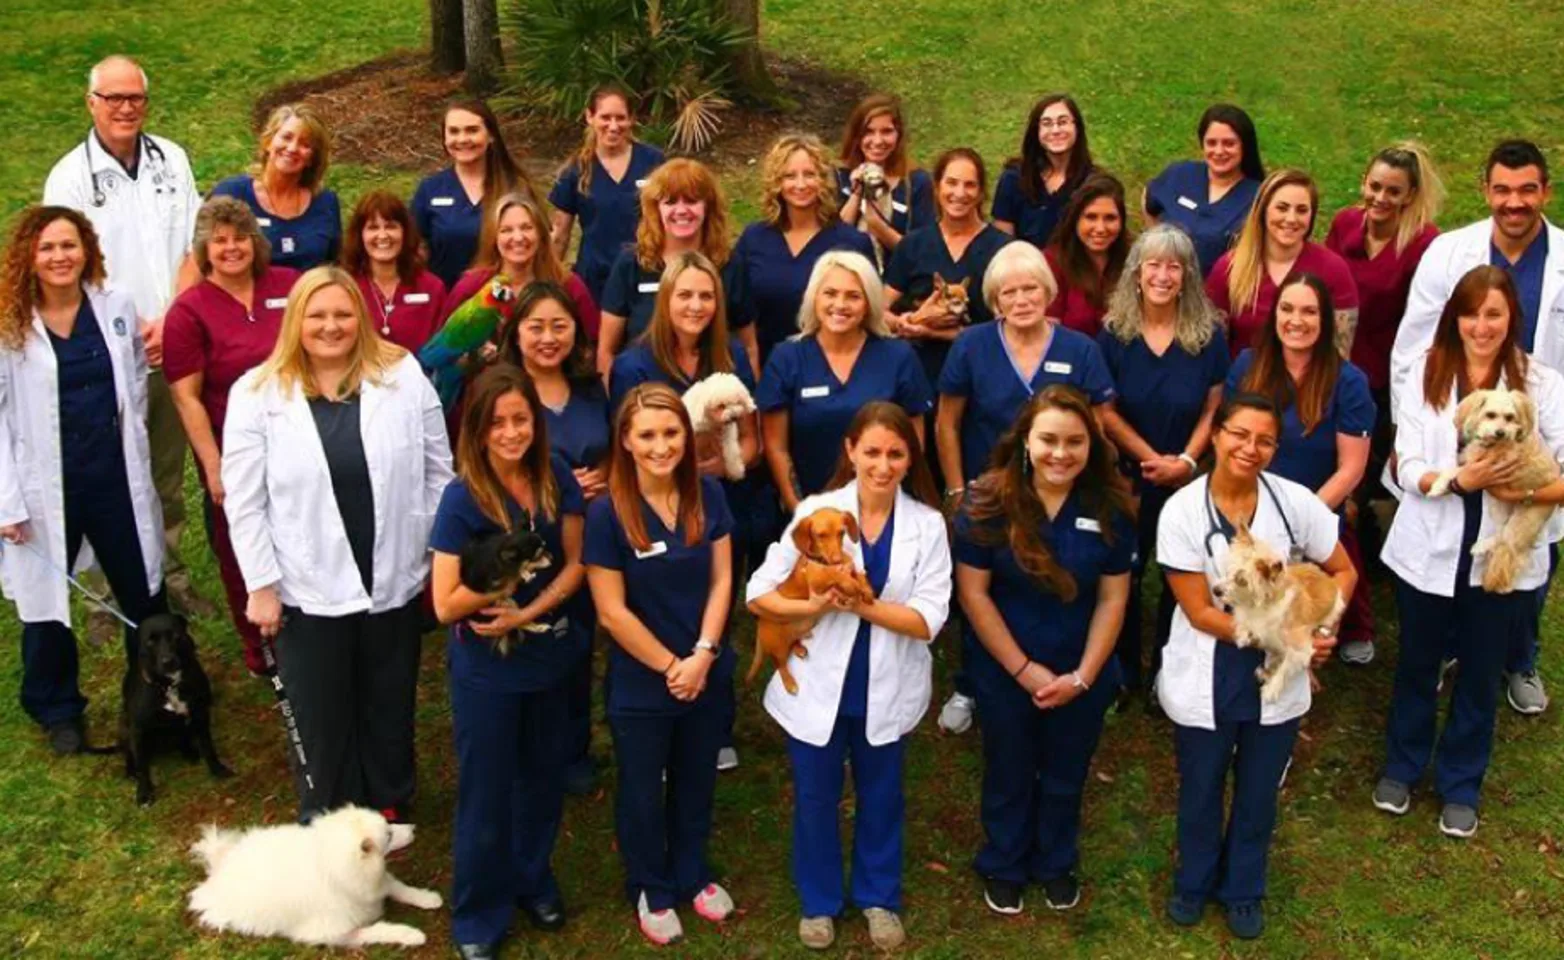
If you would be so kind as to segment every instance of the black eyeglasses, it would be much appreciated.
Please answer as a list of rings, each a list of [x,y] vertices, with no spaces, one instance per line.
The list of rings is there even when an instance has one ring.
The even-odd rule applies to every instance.
[[[112,108],[116,109],[127,106],[139,109],[145,107],[148,101],[148,97],[145,93],[131,94],[105,94],[93,90],[93,96],[109,104]]]

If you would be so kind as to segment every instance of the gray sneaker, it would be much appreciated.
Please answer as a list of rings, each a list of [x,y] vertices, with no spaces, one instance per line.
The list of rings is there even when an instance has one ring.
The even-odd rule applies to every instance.
[[[1347,641],[1338,647],[1338,655],[1342,662],[1353,665],[1366,665],[1372,662],[1375,656],[1375,646],[1373,640],[1359,640]]]
[[[1478,814],[1475,808],[1464,804],[1446,803],[1442,810],[1439,822],[1439,827],[1442,833],[1448,836],[1465,839],[1474,836],[1478,825]]]
[[[1374,806],[1378,809],[1397,816],[1404,815],[1409,809],[1411,786],[1388,777],[1381,777],[1374,789],[1372,799]]]
[[[716,769],[720,772],[726,772],[736,769],[739,765],[738,756],[734,747],[728,746],[719,749],[716,762]]]
[[[1535,670],[1525,673],[1512,673],[1506,675],[1507,698],[1512,710],[1524,715],[1536,715],[1545,711],[1549,703],[1547,694],[1539,675]]]

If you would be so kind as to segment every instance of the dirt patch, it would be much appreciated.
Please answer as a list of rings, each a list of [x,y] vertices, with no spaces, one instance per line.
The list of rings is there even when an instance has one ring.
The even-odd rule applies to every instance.
[[[252,112],[252,124],[258,131],[270,111],[282,103],[306,102],[319,111],[333,132],[334,160],[389,169],[433,171],[447,162],[438,132],[445,103],[462,95],[460,76],[438,76],[430,73],[423,51],[400,51],[347,69],[278,87],[261,96]],[[796,58],[767,57],[782,95],[797,105],[785,110],[737,106],[724,112],[720,133],[701,156],[720,170],[741,167],[760,157],[771,140],[786,130],[817,132],[833,148],[851,108],[872,89],[861,78],[828,70]],[[579,128],[519,112],[500,115],[506,141],[533,175],[550,178],[560,162],[579,143]]]

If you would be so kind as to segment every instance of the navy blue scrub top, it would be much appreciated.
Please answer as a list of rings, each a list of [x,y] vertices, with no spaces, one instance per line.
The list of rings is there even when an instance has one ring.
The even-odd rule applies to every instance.
[[[621,572],[627,607],[665,648],[681,658],[693,653],[710,591],[713,542],[731,535],[734,522],[719,483],[707,476],[700,480],[705,519],[703,535],[696,545],[687,547],[682,522],[670,530],[643,499],[641,508],[651,547],[641,552],[631,545],[608,497],[600,497],[587,506],[585,564]],[[664,675],[632,658],[616,643],[610,643],[607,713],[611,716],[644,715],[672,716],[690,711],[695,704],[678,701],[668,692]],[[735,660],[728,643],[722,642],[719,656],[711,668],[703,699],[731,681]]]
[[[1522,347],[1528,354],[1533,351],[1541,307],[1542,290],[1549,250],[1548,230],[1544,228],[1527,248],[1518,261],[1512,263],[1490,242],[1490,265],[1499,267],[1509,273],[1516,286],[1523,320],[1520,341]]]
[[[1130,572],[1138,539],[1133,519],[1121,514],[1111,519],[1111,544],[1096,518],[1082,513],[1079,492],[1072,491],[1051,521],[1046,521],[1040,532],[1045,546],[1077,583],[1077,598],[1070,604],[1045,589],[1019,566],[1010,547],[979,544],[974,537],[976,525],[965,508],[957,516],[954,527],[955,562],[991,573],[989,593],[1009,632],[1028,658],[1058,674],[1077,670],[1086,648],[1090,623],[1095,612],[1100,578]],[[982,692],[996,694],[1016,686],[1008,672],[990,655],[964,617],[965,666],[974,685]],[[1116,658],[1109,658],[1096,682],[1117,683],[1119,674]]]
[[[240,200],[253,210],[262,233],[270,243],[270,261],[272,265],[303,271],[322,264],[334,263],[338,257],[342,234],[342,219],[339,201],[334,191],[322,188],[314,192],[306,210],[296,218],[281,218],[262,209],[257,200],[252,175],[242,174],[222,180],[212,190],[211,196],[230,196]]]
[[[519,644],[513,639],[508,656],[500,656],[490,641],[471,632],[465,623],[452,624],[447,649],[448,667],[453,682],[472,689],[506,693],[538,692],[556,687],[565,680],[590,645],[593,624],[576,621],[562,611],[579,609],[569,603],[551,610],[546,616],[553,629],[545,633],[522,633]],[[561,498],[553,520],[539,514],[530,515],[532,527],[543,540],[554,561],[529,583],[520,584],[512,596],[519,607],[531,602],[558,577],[566,562],[561,535],[563,516],[584,514],[582,492],[565,462],[556,454],[550,457],[550,466]],[[430,539],[430,550],[459,557],[464,546],[479,536],[501,532],[501,528],[481,512],[463,480],[457,478],[447,486],[436,513]],[[507,496],[504,501],[514,528],[528,523],[526,512]]]
[[[798,313],[814,266],[823,254],[837,249],[863,254],[873,265],[875,257],[872,241],[868,235],[844,223],[836,222],[818,231],[795,256],[790,250],[782,229],[763,222],[755,222],[746,227],[735,248],[734,259],[742,264],[754,313],[761,364],[765,363],[776,344],[798,332]]]
[[[653,146],[635,141],[631,146],[630,160],[623,179],[615,181],[594,154],[593,173],[587,194],[581,192],[579,163],[573,160],[564,168],[548,197],[549,203],[558,211],[577,217],[582,234],[573,270],[584,282],[595,301],[601,302],[603,289],[614,261],[623,248],[634,243],[639,220],[639,190],[651,173],[664,162],[664,153]]]
[[[1072,386],[1083,392],[1094,406],[1112,400],[1116,390],[1098,347],[1088,336],[1054,323],[1043,358],[1029,380],[1017,366],[1002,335],[1002,322],[988,322],[964,330],[954,342],[938,382],[938,393],[967,399],[960,428],[964,481],[972,481],[986,469],[992,451],[1002,434],[1011,427],[1020,411],[1036,392],[1056,382]]]
[[[67,499],[78,493],[92,495],[100,482],[124,483],[123,444],[120,433],[114,371],[109,350],[90,302],[84,294],[70,336],[64,339],[47,330],[56,359],[63,482]]]
[[[1098,333],[1097,343],[1117,390],[1116,409],[1125,420],[1158,454],[1175,455],[1183,452],[1200,421],[1211,387],[1223,385],[1229,369],[1228,350],[1222,330],[1218,327],[1198,354],[1192,356],[1174,339],[1159,358],[1139,335],[1126,345],[1107,328]],[[1121,464],[1125,474],[1133,479],[1138,490],[1144,486],[1138,464],[1126,456]]]
[[[870,675],[871,622],[861,619],[850,655],[838,715],[853,718],[865,717],[867,713],[867,700]],[[894,533],[895,514],[893,508],[877,540],[871,542],[864,536],[862,543],[864,566],[866,577],[876,597],[883,592],[889,571]]]
[[[448,167],[423,179],[416,188],[409,206],[411,214],[429,251],[427,268],[443,281],[448,290],[453,288],[474,259],[482,227],[483,197],[474,202],[470,200],[454,168]]]
[[[903,238],[886,268],[885,285],[901,291],[902,297],[889,308],[899,313],[916,309],[934,291],[934,278],[937,273],[952,284],[970,277],[968,325],[991,321],[993,317],[982,295],[983,279],[990,262],[1001,247],[1015,239],[986,223],[963,252],[960,261],[954,261],[937,224],[914,231]],[[940,373],[951,347],[951,341],[924,339],[911,341],[924,366],[925,375],[931,384],[939,381]]]
[[[334,499],[365,592],[372,595],[374,578],[373,551],[375,540],[375,512],[372,481],[363,442],[361,423],[361,395],[356,394],[339,402],[318,396],[307,401],[315,424],[327,466]]]
[[[682,396],[695,382],[670,374],[659,366],[649,344],[643,341],[634,344],[615,358],[610,373],[609,410],[616,411],[628,392],[640,384],[649,382],[665,384]],[[756,391],[756,384],[747,351],[736,337],[730,337],[729,348],[733,371],[753,397]]]
[[[1040,249],[1047,246],[1074,192],[1093,169],[1089,168],[1080,175],[1063,183],[1057,192],[1049,192],[1044,184],[1038,184],[1039,198],[1036,202],[1028,200],[1023,190],[1019,165],[1004,167],[996,186],[991,215],[993,220],[1010,222],[1015,225],[1015,237],[1030,242]]]
[[[1184,230],[1194,241],[1203,278],[1208,277],[1216,262],[1236,238],[1258,193],[1260,182],[1247,178],[1235,183],[1214,205],[1209,202],[1209,178],[1205,162],[1185,161],[1172,164],[1147,185],[1145,200],[1147,212],[1161,221],[1173,224]]]
[[[610,410],[606,394],[599,381],[594,378],[588,383],[571,382],[569,398],[562,409],[556,411],[544,404],[544,416],[552,453],[560,457],[573,469],[596,467],[607,459],[610,445]]]
[[[623,249],[613,264],[603,290],[603,297],[599,304],[602,312],[624,317],[627,321],[623,344],[633,343],[649,326],[655,306],[662,271],[647,271],[638,262],[634,247]],[[726,319],[729,330],[735,330],[750,325],[754,320],[743,269],[736,257],[731,259],[720,270],[726,308]]]
[[[915,352],[906,341],[869,334],[845,383],[837,379],[815,337],[784,341],[776,347],[766,365],[754,398],[761,414],[782,410],[789,414],[789,449],[802,496],[823,491],[841,454],[848,426],[863,405],[876,400],[898,403],[913,418],[921,417],[933,408],[933,394]]]
[[[1289,401],[1282,411],[1282,428],[1276,453],[1267,470],[1317,492],[1337,469],[1337,434],[1366,437],[1373,433],[1377,408],[1371,396],[1366,376],[1360,369],[1349,362],[1342,362],[1334,391],[1321,420],[1309,434],[1305,435],[1295,402]],[[1253,349],[1245,349],[1234,362],[1227,377],[1225,394],[1229,396],[1238,391],[1253,362]]]
[[[891,192],[892,210],[889,224],[899,233],[905,235],[910,230],[932,225],[935,221],[936,213],[932,178],[925,170],[914,169]],[[851,169],[837,168],[836,173],[839,196],[839,207],[844,206],[851,195]]]

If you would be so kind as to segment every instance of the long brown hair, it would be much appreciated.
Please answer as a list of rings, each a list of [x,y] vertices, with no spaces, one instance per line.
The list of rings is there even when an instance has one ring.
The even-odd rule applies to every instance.
[[[532,195],[520,192],[511,192],[502,196],[485,210],[480,234],[471,269],[501,269],[503,262],[497,247],[501,222],[506,214],[516,207],[524,210],[534,225],[537,235],[537,245],[533,255],[532,270],[534,278],[564,285],[569,274],[559,260],[550,237],[550,224],[543,208]]]
[[[1324,281],[1312,273],[1294,272],[1286,277],[1280,285],[1268,319],[1257,332],[1253,350],[1253,362],[1241,386],[1241,391],[1268,396],[1280,411],[1295,403],[1304,434],[1308,435],[1321,421],[1334,393],[1340,374],[1342,360],[1335,346],[1335,312],[1330,292]],[[1284,350],[1278,331],[1278,311],[1284,291],[1299,284],[1314,291],[1319,303],[1320,329],[1302,382],[1295,385],[1285,363]]]
[[[587,122],[581,145],[576,154],[566,163],[566,169],[574,165],[577,173],[577,192],[584,197],[589,196],[594,175],[597,145],[596,134],[591,122]],[[613,97],[621,99],[631,120],[631,133],[627,136],[633,148],[635,141],[633,130],[635,116],[632,96],[626,88],[620,84],[610,81],[596,86],[589,92],[585,113],[589,115],[596,113],[603,100]]]
[[[403,235],[402,245],[396,260],[397,276],[402,283],[412,284],[424,267],[424,259],[420,247],[422,239],[415,222],[404,202],[395,194],[386,190],[375,190],[361,197],[354,209],[343,242],[339,262],[344,269],[356,276],[370,276],[371,270],[369,254],[363,243],[363,232],[372,219],[378,218],[400,225]]]
[[[560,501],[560,492],[554,478],[544,409],[531,378],[519,367],[506,363],[498,363],[484,370],[467,389],[455,459],[456,474],[463,480],[474,502],[486,517],[507,531],[512,529],[511,516],[506,504],[511,498],[490,461],[487,442],[497,403],[504,396],[513,392],[520,393],[526,401],[533,420],[533,436],[522,458],[522,472],[533,492],[539,514],[551,520],[556,516]]]
[[[106,278],[105,261],[97,235],[90,221],[78,211],[60,206],[35,206],[25,210],[17,220],[0,262],[0,347],[14,351],[21,350],[32,324],[34,311],[41,299],[41,288],[35,272],[36,252],[41,233],[58,219],[70,222],[79,234],[85,258],[81,282],[84,286],[101,287]]]
[[[635,462],[625,444],[635,415],[644,410],[663,410],[674,413],[681,423],[686,443],[682,456],[675,470],[675,482],[679,495],[679,521],[685,529],[685,545],[697,545],[705,534],[705,517],[695,451],[695,435],[689,415],[679,395],[666,385],[657,383],[643,383],[629,390],[615,414],[612,443],[609,454],[608,492],[614,512],[630,543],[636,550],[648,550],[651,545],[644,518],[642,497]]]
[[[871,427],[882,427],[896,434],[908,448],[910,457],[909,469],[902,482],[902,489],[914,499],[936,509],[940,506],[937,490],[926,456],[918,439],[911,417],[899,404],[884,401],[872,401],[861,407],[849,425],[835,470],[824,489],[835,490],[856,479],[855,469],[847,454],[847,449],[857,445],[864,433]]]
[[[467,98],[450,101],[441,112],[440,134],[443,145],[445,122],[450,112],[458,110],[476,115],[481,119],[488,135],[488,145],[485,150],[484,167],[485,172],[483,204],[487,207],[506,194],[514,192],[524,193],[536,203],[540,203],[540,197],[534,185],[507,146],[498,118],[491,108],[481,99]]]
[[[1496,388],[1501,376],[1509,389],[1525,392],[1529,358],[1518,344],[1522,314],[1516,287],[1509,273],[1500,268],[1484,264],[1471,269],[1458,282],[1443,309],[1427,357],[1423,385],[1425,402],[1436,412],[1444,408],[1454,385],[1458,400],[1475,390]],[[1477,314],[1489,293],[1498,290],[1506,300],[1510,320],[1499,349],[1498,362],[1486,383],[1472,383],[1468,376],[1464,345],[1460,337],[1459,324],[1460,317]]]
[[[1086,396],[1072,387],[1055,383],[1034,395],[995,446],[988,469],[970,487],[964,509],[973,523],[970,533],[974,541],[990,546],[1008,546],[1018,565],[1044,589],[1068,603],[1076,599],[1079,587],[1072,575],[1060,564],[1039,531],[1050,521],[1031,479],[1031,462],[1026,445],[1035,419],[1045,410],[1059,410],[1077,416],[1089,435],[1088,461],[1073,485],[1083,513],[1096,518],[1105,542],[1113,543],[1115,519],[1134,516],[1134,508],[1117,467],[1117,452],[1100,428]]]
[[[684,252],[673,256],[662,275],[651,320],[642,336],[659,368],[677,381],[686,381],[686,376],[678,362],[678,342],[671,315],[672,301],[676,283],[683,274],[692,270],[705,274],[712,281],[715,300],[715,313],[698,340],[698,360],[696,372],[690,382],[698,381],[716,372],[733,373],[734,366],[728,332],[724,291],[721,274],[709,259],[697,252]]]
[[[883,167],[887,177],[902,179],[910,173],[912,166],[909,157],[907,128],[900,99],[890,94],[876,93],[866,97],[856,105],[845,126],[839,157],[841,165],[848,170],[855,169],[864,162],[861,142],[869,122],[878,116],[889,116],[897,132],[897,145]]]
[[[666,237],[659,209],[661,200],[675,198],[703,201],[706,207],[697,249],[720,268],[725,266],[732,252],[727,203],[719,182],[710,168],[694,159],[675,158],[666,162],[650,174],[640,192],[640,219],[637,229],[635,246],[637,259],[642,268],[653,272],[664,269],[663,254]]]
[[[1123,184],[1114,176],[1104,173],[1093,173],[1085,179],[1071,197],[1052,236],[1051,245],[1056,251],[1061,268],[1069,285],[1084,292],[1089,303],[1096,309],[1105,309],[1109,294],[1117,284],[1129,254],[1133,239],[1128,218]],[[1079,221],[1090,204],[1102,198],[1111,198],[1120,218],[1120,232],[1106,252],[1106,267],[1100,274],[1078,232]]]

